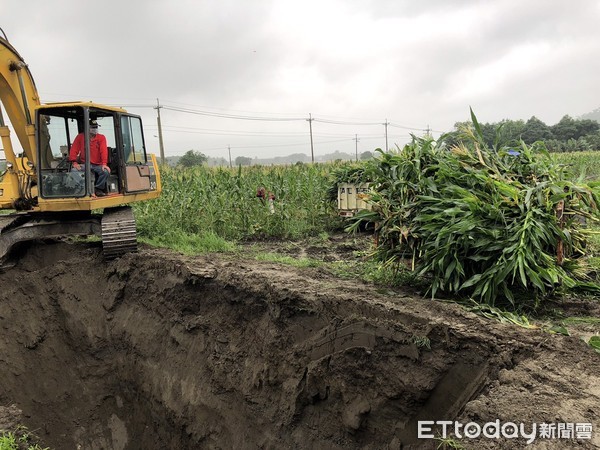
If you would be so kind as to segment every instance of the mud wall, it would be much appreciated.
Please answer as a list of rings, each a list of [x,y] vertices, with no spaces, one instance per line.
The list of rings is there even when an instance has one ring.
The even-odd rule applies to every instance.
[[[410,309],[412,298],[376,296],[353,284],[308,278],[272,265],[227,260],[189,259],[149,250],[105,264],[96,248],[59,243],[28,248],[16,267],[0,275],[0,319],[2,359],[0,402],[18,404],[28,424],[53,448],[127,449],[142,448],[400,448],[401,444],[423,446],[416,438],[416,420],[436,414],[452,418],[482,386],[487,376],[501,367],[506,355],[482,341]]]

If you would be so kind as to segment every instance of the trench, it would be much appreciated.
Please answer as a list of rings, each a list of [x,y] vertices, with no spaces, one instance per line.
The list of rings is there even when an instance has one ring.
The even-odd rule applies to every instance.
[[[440,418],[451,419],[481,390],[493,369],[494,354],[486,342],[477,342],[446,325],[357,292],[318,279],[314,282],[271,265],[254,266],[253,262],[186,258],[151,249],[107,263],[93,245],[46,242],[23,249],[16,266],[0,274],[0,316],[1,370],[0,403],[17,405],[23,412],[24,421],[50,448],[113,449],[281,448],[426,448],[428,444],[416,439],[416,421]]]

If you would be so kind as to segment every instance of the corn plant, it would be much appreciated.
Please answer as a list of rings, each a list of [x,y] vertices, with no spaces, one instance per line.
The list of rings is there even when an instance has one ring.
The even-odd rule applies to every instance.
[[[411,143],[395,152],[383,153],[371,163],[374,189],[371,195],[372,210],[359,213],[354,228],[362,221],[367,220],[377,223],[380,241],[375,255],[387,265],[397,265],[403,260],[410,259],[417,274],[430,277],[430,294],[465,295],[492,306],[499,297],[515,305],[516,297],[538,300],[547,296],[557,288],[581,286],[575,258],[584,253],[585,237],[581,230],[581,219],[598,220],[598,193],[588,186],[567,179],[564,165],[556,163],[540,142],[529,146],[522,142],[518,148],[504,146],[497,140],[492,148],[487,148],[475,116],[472,113],[473,126],[463,131],[470,144],[447,148],[443,138],[435,142],[431,137],[420,138],[414,137]]]

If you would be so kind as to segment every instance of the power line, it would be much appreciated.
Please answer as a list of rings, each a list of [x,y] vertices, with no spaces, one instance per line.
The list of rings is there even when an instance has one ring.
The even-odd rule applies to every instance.
[[[247,116],[231,114],[218,113],[206,111],[194,110],[183,108],[178,108],[164,105],[163,108],[167,110],[186,113],[191,114],[208,116],[215,117],[235,119],[243,120],[266,121],[302,121],[307,120],[304,118],[277,118],[269,117]]]
[[[170,134],[177,133],[238,137],[263,137],[290,138],[306,136],[306,132],[284,132],[229,130],[206,128],[172,126],[161,124],[161,109],[186,114],[226,119],[268,122],[309,122],[309,127],[311,151],[311,155],[314,162],[314,145],[355,140],[355,152],[357,152],[358,134],[353,134],[354,138],[342,133],[313,133],[313,122],[328,125],[355,126],[384,126],[384,135],[367,133],[361,135],[361,139],[368,140],[385,138],[385,147],[387,152],[389,137],[400,138],[411,137],[403,135],[388,136],[388,127],[392,127],[412,131],[424,132],[439,131],[430,129],[428,124],[426,128],[413,127],[391,122],[386,118],[385,122],[377,121],[363,121],[359,119],[337,120],[333,117],[321,116],[314,117],[309,113],[308,118],[300,116],[275,117],[274,114],[285,115],[281,113],[261,113],[235,114],[223,109],[219,112],[214,110],[219,108],[200,107],[204,109],[183,107],[175,105],[179,102],[158,103],[158,98],[156,104],[135,103],[135,102],[113,105],[125,108],[151,108],[157,110],[158,135],[162,161],[164,153],[162,142],[162,129]],[[257,145],[238,147],[239,148],[284,147],[306,145],[306,142],[296,144]],[[341,139],[314,142],[313,137],[340,137]],[[151,126],[147,128],[156,129]],[[184,102],[179,105],[186,105]]]
[[[194,109],[175,106],[177,104],[181,105],[198,106],[198,105],[168,100],[169,105],[164,103],[159,106],[163,109],[167,109],[178,112],[216,117],[244,120],[275,121],[302,121],[308,119],[305,117],[271,117],[264,115],[248,115],[223,113],[208,111],[206,109],[212,109],[224,111],[234,111],[223,108],[207,107],[201,106],[202,109]],[[427,131],[428,128],[424,128],[414,127],[388,122],[386,118],[386,123],[366,121],[342,120],[336,120],[325,118],[328,116],[322,116],[322,118],[312,117],[312,121],[329,124],[340,125],[361,125],[366,126],[381,125],[417,131]],[[106,104],[126,108],[150,108],[155,109],[156,105],[149,103],[118,103],[115,102]],[[44,93],[44,95],[59,95],[64,97],[64,94]],[[286,115],[286,113],[267,113],[273,115]],[[88,98],[84,95],[71,95],[75,97]],[[444,133],[444,131],[429,129],[429,131]],[[100,97],[108,99],[117,99],[117,97]],[[257,113],[260,114],[268,114],[266,113]]]
[[[297,137],[306,136],[306,133],[287,133],[265,132],[247,132],[239,131],[241,132],[233,131],[229,132],[222,130],[212,130],[208,129],[204,130],[200,129],[178,129],[167,126],[163,126],[163,131],[168,131],[172,133],[185,133],[190,134],[213,135],[229,136],[278,138]],[[343,137],[350,136],[347,134],[319,133],[315,133],[312,135],[320,137]],[[369,136],[380,139],[381,135],[364,135]],[[152,130],[156,129],[156,127],[146,127],[147,129]]]
[[[106,105],[111,106],[123,108],[150,108],[155,109],[156,107],[155,105],[141,104],[108,104]],[[161,105],[161,108],[163,108],[163,105]]]
[[[408,130],[421,131],[427,131],[427,129],[418,128],[403,126],[404,125],[399,125],[392,123],[388,123],[388,125],[392,127],[404,129]]]
[[[238,149],[257,148],[280,147],[296,147],[301,146],[307,144],[305,142],[301,142],[296,144],[284,144],[262,145],[236,145],[231,148]],[[351,139],[336,139],[329,141],[323,141],[315,142],[315,144],[331,144],[335,142],[345,142],[353,140]],[[213,147],[209,149],[199,149],[202,150],[223,150],[223,147]]]
[[[409,138],[412,136],[408,135],[391,135],[388,137],[393,138]],[[360,139],[365,140],[381,139],[379,138],[381,137],[364,137],[362,134]]]
[[[169,125],[164,125],[163,129],[176,132],[187,132],[192,133],[196,132],[202,134],[202,132],[207,132],[206,134],[240,135],[250,136],[279,137],[294,137],[305,136],[306,132],[296,132],[290,131],[286,132],[266,131],[238,130],[219,129],[209,128],[203,128],[183,126]],[[314,133],[314,136],[327,137],[344,137],[348,136],[348,133],[329,133],[324,132],[320,133]],[[362,133],[361,136],[383,137],[382,133]],[[144,128],[153,129],[157,127],[153,125],[149,125]]]
[[[344,125],[363,125],[367,126],[376,125],[381,125],[380,121],[376,123],[374,122],[359,122],[341,121],[337,121],[322,119],[314,118],[313,120],[316,122],[331,124]]]
[[[218,129],[176,126],[164,125],[162,128],[170,133],[186,133],[193,134],[212,135],[257,137],[292,138],[305,136],[306,132],[280,132],[258,131],[251,131],[247,130],[241,131],[234,131]],[[349,133],[312,133],[316,137],[330,137],[349,138]],[[361,134],[361,138],[366,139],[379,139],[385,136],[378,133],[368,133],[366,134]],[[149,130],[157,130],[157,125],[148,125],[144,127]],[[411,137],[408,135],[390,135],[390,137]]]
[[[371,126],[381,126],[382,122],[366,122],[352,121],[332,120],[314,117],[310,113],[308,119],[299,117],[291,117],[285,118],[277,117],[255,116],[251,116],[231,114],[213,112],[200,110],[196,110],[163,105],[162,108],[178,112],[215,117],[245,120],[270,121],[299,121],[308,120],[310,123],[315,122],[338,125]],[[426,129],[406,126],[387,122],[387,118],[386,121],[383,125],[389,125],[394,127],[417,131],[426,131]]]
[[[239,110],[224,108],[212,107],[201,105],[179,102],[166,99],[167,103],[171,103],[177,105],[193,106],[202,110],[216,110],[233,112],[244,113],[258,114],[265,115],[290,115],[290,113],[268,112],[261,112],[253,111]],[[294,115],[298,115],[303,113],[293,113]]]

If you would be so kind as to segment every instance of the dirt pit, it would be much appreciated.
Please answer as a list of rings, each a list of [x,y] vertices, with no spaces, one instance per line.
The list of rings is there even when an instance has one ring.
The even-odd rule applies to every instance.
[[[451,304],[418,298],[401,291],[381,290],[365,283],[339,280],[321,269],[300,269],[231,256],[185,257],[162,250],[148,249],[105,263],[97,246],[48,241],[24,250],[16,266],[0,274],[0,406],[0,428],[22,423],[37,434],[43,444],[55,449],[282,449],[364,449],[437,448],[441,440],[417,438],[419,420],[450,420],[483,424],[492,421],[534,423],[591,423],[595,427],[590,439],[537,439],[531,448],[600,448],[600,356],[579,339],[490,322]],[[481,437],[458,440],[466,448],[524,448],[524,439],[489,439]],[[597,302],[585,303],[588,315],[600,316]]]

